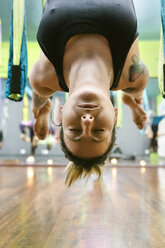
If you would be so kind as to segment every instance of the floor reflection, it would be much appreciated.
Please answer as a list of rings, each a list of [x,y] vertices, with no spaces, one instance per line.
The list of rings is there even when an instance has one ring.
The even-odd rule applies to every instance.
[[[0,246],[5,248],[20,247],[39,247],[49,248],[53,247],[60,248],[90,248],[129,247],[133,248],[158,247],[165,247],[165,179],[165,170],[162,168],[149,168],[145,166],[137,168],[129,168],[109,167],[105,168],[103,177],[98,180],[94,175],[87,183],[85,179],[76,182],[71,188],[67,189],[64,184],[65,178],[64,168],[55,168],[48,165],[46,168],[22,167],[0,167],[0,224],[1,240]]]

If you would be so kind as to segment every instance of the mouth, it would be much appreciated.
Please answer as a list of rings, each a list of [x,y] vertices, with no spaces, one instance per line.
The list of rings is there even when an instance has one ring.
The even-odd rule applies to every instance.
[[[100,107],[98,105],[90,103],[84,103],[76,105],[80,108],[84,108],[93,109]]]

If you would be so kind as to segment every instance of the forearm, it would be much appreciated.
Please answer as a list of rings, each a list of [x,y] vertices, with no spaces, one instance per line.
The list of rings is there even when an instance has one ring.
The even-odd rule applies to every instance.
[[[53,95],[55,92],[55,90],[49,87],[49,83],[46,82],[50,82],[50,86],[51,84],[50,80],[47,80],[46,73],[47,72],[42,70],[41,61],[38,61],[33,67],[30,74],[29,81],[31,86],[33,90],[32,101],[32,109],[36,111],[38,108],[38,110],[42,108],[48,101],[49,97],[53,96]]]
[[[143,102],[143,93],[145,89],[148,82],[148,73],[147,66],[142,76],[137,80],[136,80],[135,84],[136,82],[136,87],[130,88],[123,90],[123,98],[125,101],[126,96],[131,96],[129,97],[134,99],[136,103],[142,104]]]
[[[123,92],[122,97],[123,102],[127,105],[132,108],[132,106],[133,108],[135,104],[137,104],[134,97],[130,94],[128,93]]]
[[[42,108],[46,103],[48,99],[48,97],[42,97],[38,95],[34,90],[33,92],[32,103],[34,108]]]
[[[41,110],[47,108],[51,108],[51,103],[49,98],[48,97],[44,97],[40,96],[34,91],[33,90],[32,103],[32,108],[34,115],[35,118],[37,118],[40,111]]]
[[[142,104],[143,102],[143,94],[144,90],[140,90],[136,92],[132,92],[131,94],[127,93],[123,93],[129,95],[130,97],[134,99],[135,103]]]

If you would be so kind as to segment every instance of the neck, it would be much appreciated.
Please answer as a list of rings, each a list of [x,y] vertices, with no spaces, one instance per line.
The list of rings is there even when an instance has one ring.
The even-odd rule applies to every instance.
[[[69,75],[68,73],[69,89],[69,94],[71,94],[75,91],[79,90],[82,88],[96,87],[101,91],[109,95],[109,90],[111,85],[112,79],[112,74],[110,70],[103,59],[100,56],[96,55],[91,55],[93,56],[83,57],[79,58],[75,60],[70,68]]]

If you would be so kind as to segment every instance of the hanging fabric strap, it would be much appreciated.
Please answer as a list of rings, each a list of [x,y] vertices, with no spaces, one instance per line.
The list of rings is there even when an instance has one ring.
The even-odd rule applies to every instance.
[[[28,121],[29,119],[28,103],[28,97],[26,93],[25,92],[23,101],[24,103],[23,108],[22,112],[23,110],[23,116],[22,120],[24,121]]]
[[[159,65],[158,71],[158,75],[159,85],[160,91],[164,99],[165,97],[165,65],[164,61],[165,57],[165,1],[163,0],[161,0],[161,14],[162,26],[161,30],[160,45],[159,60],[158,67]]]
[[[164,57],[165,55],[165,1],[163,0],[161,0],[161,15],[162,25],[163,37],[163,41],[164,53]]]
[[[1,18],[0,20],[0,67],[2,64],[2,51],[1,53],[2,49],[2,31]],[[1,74],[0,77],[1,79]]]
[[[123,114],[122,99],[122,92],[121,91],[117,91],[117,102],[118,112],[117,127],[120,128],[122,127],[123,123]]]
[[[165,81],[164,83],[165,75],[165,69],[164,60],[163,45],[163,30],[161,27],[160,42],[159,54],[158,69],[158,82],[160,91],[162,96],[165,98]]]
[[[116,126],[117,128],[121,128],[123,124],[123,107],[122,98],[122,94],[121,90],[119,91],[111,91],[110,93],[110,97],[112,94],[113,100],[114,104],[113,102],[114,107],[117,107],[118,111],[117,123]]]
[[[47,0],[41,0],[42,8],[43,9],[44,9],[45,1]]]
[[[25,21],[25,1],[23,0],[11,0],[11,15],[10,36],[10,48],[9,55],[8,72],[8,76],[6,84],[6,91],[5,93],[7,98],[14,101],[20,101],[23,99],[24,95],[27,77],[27,46],[26,42]]]
[[[1,124],[2,116],[2,110],[1,97],[2,97],[1,94],[2,96],[1,89],[1,74],[0,77],[0,124]],[[2,33],[1,20],[0,21],[0,67],[2,62],[1,57],[1,51],[2,37]],[[1,128],[1,125],[0,126]]]

